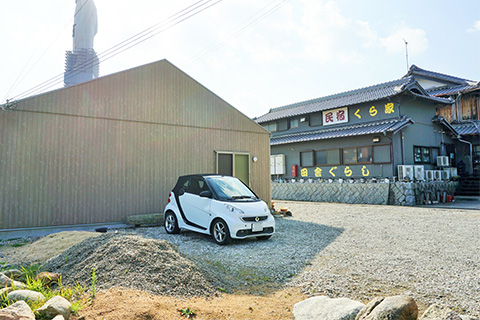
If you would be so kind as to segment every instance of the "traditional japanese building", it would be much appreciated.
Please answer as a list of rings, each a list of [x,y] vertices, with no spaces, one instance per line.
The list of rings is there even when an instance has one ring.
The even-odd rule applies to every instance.
[[[458,166],[461,175],[480,176],[480,81],[474,81],[431,71],[425,70],[413,65],[405,77],[412,76],[421,84],[430,95],[437,97],[450,98],[454,103],[443,107],[438,110],[439,117],[443,117],[446,121],[450,122],[453,128],[460,134],[461,138],[454,151],[449,154],[454,164]]]
[[[469,144],[463,142],[461,129],[447,119],[443,111],[454,107],[459,100],[450,95],[438,94],[439,85],[419,72],[419,68],[412,66],[408,75],[398,80],[271,109],[268,113],[255,119],[261,125],[271,133],[271,174],[274,179],[296,178],[389,178],[396,177],[405,178],[405,172],[397,172],[405,165],[416,167],[419,178],[428,179],[425,175],[426,171],[433,171],[457,166],[459,160],[465,160],[463,155],[456,152],[460,147]],[[457,81],[449,81],[448,85],[472,85],[478,89],[478,83],[471,82],[451,76]],[[457,175],[456,169],[446,176]],[[467,167],[464,172],[471,172],[472,168]],[[407,173],[412,180],[415,173]],[[442,82],[443,89],[448,86]],[[440,155],[442,163],[438,163]],[[476,105],[478,110],[478,95]]]

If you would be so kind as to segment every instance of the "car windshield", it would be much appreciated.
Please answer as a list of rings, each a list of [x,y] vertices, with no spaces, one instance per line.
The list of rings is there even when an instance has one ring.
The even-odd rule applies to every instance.
[[[243,200],[241,201],[250,200],[258,200],[257,196],[249,189],[238,179],[233,177],[225,176],[216,176],[214,177],[208,177],[206,178],[210,186],[213,190],[220,200]]]

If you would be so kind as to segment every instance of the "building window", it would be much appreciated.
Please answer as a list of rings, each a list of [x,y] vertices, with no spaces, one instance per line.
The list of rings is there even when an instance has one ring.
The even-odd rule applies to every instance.
[[[432,163],[431,151],[431,147],[426,147],[414,146],[414,163],[419,163],[428,164]]]
[[[309,125],[312,126],[318,126],[322,125],[322,114],[320,113],[314,113],[309,116]]]
[[[273,123],[269,123],[263,126],[267,131],[272,132],[277,132],[278,127],[276,122],[271,122]]]
[[[357,161],[358,159],[358,163],[371,163],[373,159],[372,148],[373,147],[359,147],[357,150],[357,154],[358,156]]]
[[[391,151],[390,144],[385,144],[387,145],[374,145],[373,148],[373,162],[376,163],[391,163]]]
[[[290,128],[297,128],[299,125],[299,120],[297,119],[291,119],[290,122]]]
[[[343,163],[346,164],[356,164],[357,162],[357,148],[346,148],[344,149],[343,150]]]
[[[329,150],[325,150],[315,151],[315,165],[339,165],[340,163],[340,150],[338,149],[333,149]]]
[[[372,146],[367,146],[365,147],[361,147],[347,148],[343,149],[343,164],[347,164],[368,163],[372,163],[373,161],[373,153]]]
[[[278,131],[285,131],[289,129],[289,121],[285,119],[284,120],[280,120],[276,123],[278,123],[277,130]]]
[[[305,152],[300,152],[300,166],[303,167],[313,167],[314,165],[314,151],[303,151]]]

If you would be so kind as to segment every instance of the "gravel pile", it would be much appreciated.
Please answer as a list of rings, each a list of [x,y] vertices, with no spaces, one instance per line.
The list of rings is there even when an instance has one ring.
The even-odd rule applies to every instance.
[[[95,268],[98,289],[107,289],[113,287],[120,287],[137,289],[156,294],[167,294],[185,297],[198,296],[208,296],[214,293],[215,289],[211,284],[193,263],[179,254],[177,248],[167,241],[151,239],[146,239],[141,236],[106,234],[101,236],[90,238],[74,246],[47,262],[45,269],[62,274],[62,280],[64,285],[73,285],[78,282],[88,288],[91,284],[92,272]]]
[[[461,313],[480,317],[480,211],[474,211],[408,207],[357,205],[277,201],[277,205],[287,206],[294,213],[292,218],[276,218],[277,232],[270,240],[264,241],[251,240],[235,241],[229,246],[218,246],[208,236],[184,231],[178,235],[167,235],[162,227],[127,229],[121,232],[134,232],[147,237],[167,240],[178,246],[180,252],[196,263],[203,272],[216,278],[216,285],[229,291],[243,287],[256,293],[267,285],[278,285],[285,284],[302,288],[304,292],[313,295],[327,295],[333,297],[345,297],[366,302],[374,297],[408,293],[423,307],[436,303],[444,304]]]

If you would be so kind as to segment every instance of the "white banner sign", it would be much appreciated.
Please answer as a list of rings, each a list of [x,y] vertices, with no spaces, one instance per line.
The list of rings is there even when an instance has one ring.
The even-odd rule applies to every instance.
[[[347,123],[348,121],[348,107],[342,107],[344,108],[332,109],[334,110],[323,111],[323,124],[324,126],[342,123]]]

